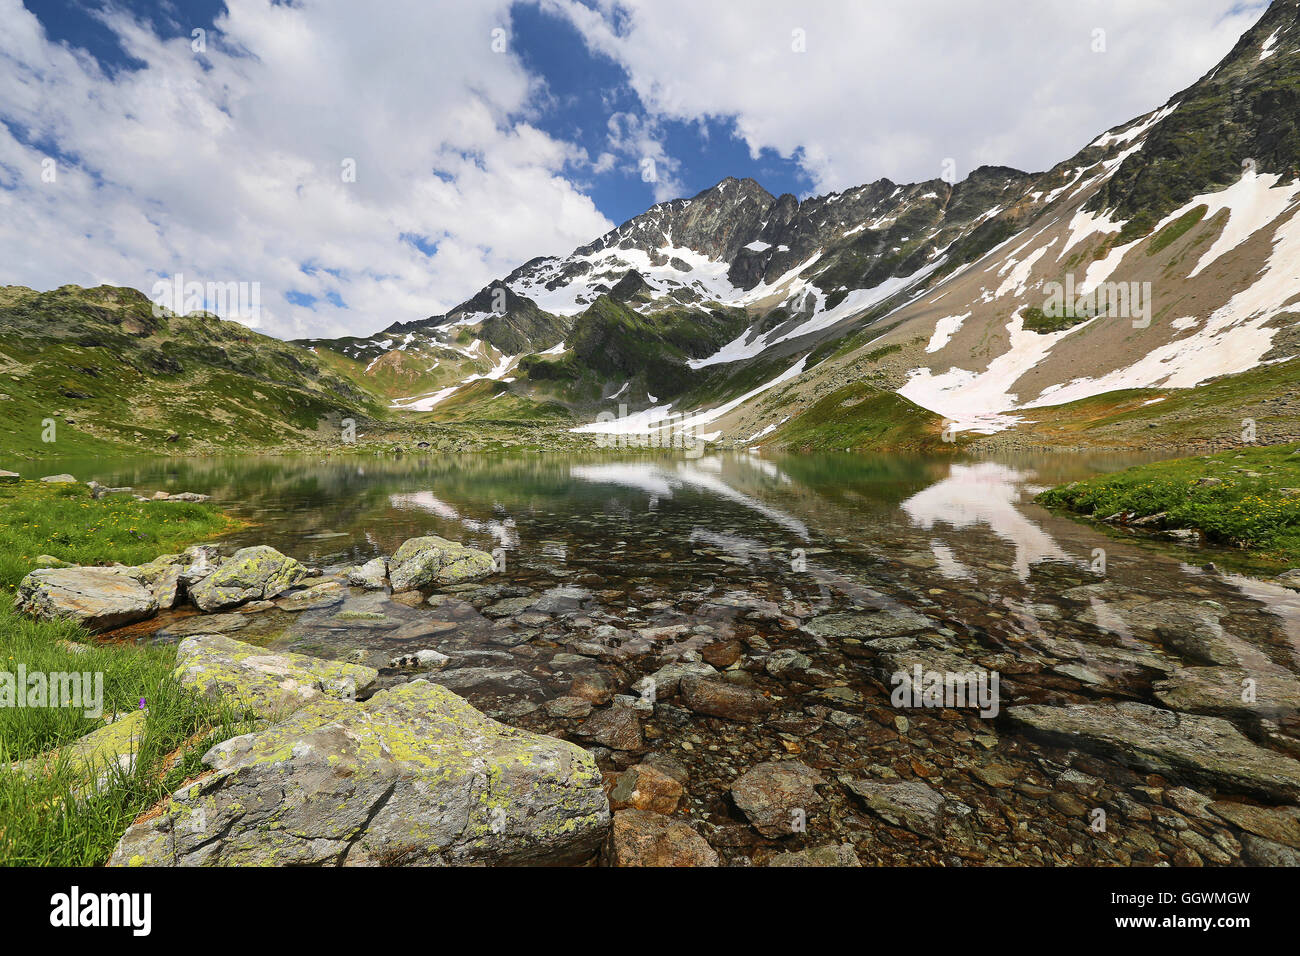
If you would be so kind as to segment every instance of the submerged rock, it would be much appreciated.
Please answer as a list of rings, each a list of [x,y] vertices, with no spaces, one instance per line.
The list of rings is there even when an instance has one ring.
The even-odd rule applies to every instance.
[[[1119,759],[1162,774],[1182,770],[1226,789],[1258,793],[1271,797],[1293,800],[1300,796],[1300,762],[1253,743],[1226,720],[1215,717],[1179,713],[1128,701],[1114,704],[1082,704],[1063,707],[1028,705],[1011,707],[1005,712],[1012,722],[1072,746],[1091,745]]]
[[[688,824],[657,813],[634,809],[625,809],[614,814],[607,853],[608,861],[615,866],[634,867],[714,867],[720,865],[716,851]]]
[[[578,863],[596,854],[609,828],[610,814],[594,759],[573,744],[510,727],[489,718],[450,691],[422,680],[381,692],[363,703],[318,698],[269,729],[224,742],[203,757],[214,772],[175,792],[161,815],[130,827],[115,850],[109,865],[388,865]]]
[[[437,536],[426,536],[407,540],[395,552],[388,564],[389,578],[394,591],[406,591],[423,588],[435,584],[450,585],[482,577],[492,572],[496,568],[491,554],[459,544]]]
[[[307,576],[307,569],[297,561],[268,546],[263,545],[240,549],[210,573],[189,587],[190,598],[202,611],[210,611],[239,605],[248,601],[270,599],[290,589]]]
[[[772,867],[858,867],[862,865],[853,846],[849,844],[841,844],[781,853],[772,858],[768,865]]]
[[[681,781],[651,764],[643,763],[632,767],[617,776],[609,795],[611,807],[616,810],[627,808],[650,811],[663,814],[671,814],[676,810],[684,794],[684,788]]]
[[[273,652],[220,635],[212,634],[187,638],[178,645],[176,675],[182,684],[210,697],[221,696],[250,709],[259,717],[277,718],[322,697],[352,698],[370,688],[379,674],[374,668],[317,658],[291,652]]]
[[[941,830],[944,799],[940,793],[921,781],[889,782],[864,779],[850,782],[847,787],[863,801],[867,808],[890,824],[924,836],[938,836]]]
[[[70,567],[35,570],[24,577],[19,585],[16,604],[18,610],[44,620],[70,619],[92,630],[104,630],[151,617],[158,611],[159,604],[153,593],[131,575],[128,568]]]
[[[1254,670],[1235,667],[1189,667],[1177,670],[1167,678],[1152,685],[1155,695],[1165,706],[1175,710],[1229,717],[1258,716],[1273,718],[1288,717],[1300,711],[1300,678],[1280,668]]]
[[[934,622],[922,615],[904,608],[897,608],[865,613],[849,612],[823,615],[805,623],[802,629],[815,637],[826,639],[851,638],[866,639],[915,633],[932,627]]]
[[[716,717],[745,722],[757,721],[772,710],[772,703],[759,692],[721,680],[688,675],[681,678],[679,686],[680,695],[685,706],[694,712]]]
[[[627,751],[640,749],[643,745],[642,728],[636,711],[621,706],[615,705],[594,713],[575,731],[578,735],[590,737],[597,743],[615,750]]]
[[[754,827],[766,837],[784,837],[803,830],[810,809],[823,801],[813,787],[827,783],[819,774],[799,761],[773,761],[758,764],[735,781],[731,788],[732,798]]]

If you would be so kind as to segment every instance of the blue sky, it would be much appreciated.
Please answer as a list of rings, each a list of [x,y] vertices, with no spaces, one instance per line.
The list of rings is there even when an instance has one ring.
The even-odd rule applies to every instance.
[[[239,320],[281,337],[364,333],[445,311],[536,255],[563,255],[661,200],[694,194],[727,176],[752,177],[773,193],[819,194],[886,177],[902,183],[935,178],[952,161],[960,177],[985,162],[1041,170],[1067,157],[1101,132],[1160,105],[1214,65],[1261,12],[1264,4],[1212,0],[1003,0],[993,7],[960,0],[707,0],[228,0],[0,0],[0,282],[41,288],[108,283],[140,288],[176,279],[257,284],[261,310]]]
[[[536,125],[549,134],[585,147],[594,157],[606,149],[610,115],[644,116],[624,69],[609,57],[592,51],[572,23],[560,14],[526,2],[512,5],[508,27],[514,52],[528,70],[546,83]],[[676,161],[671,188],[673,196],[691,196],[728,176],[755,178],[777,196],[785,191],[804,197],[814,183],[794,158],[782,158],[774,149],[760,149],[757,158],[735,133],[735,124],[730,118],[702,118],[693,122],[665,120],[656,128],[667,154]],[[86,50],[109,73],[139,68],[142,64],[126,53],[114,32],[93,14],[99,4],[67,0],[23,0],[24,5],[37,16],[50,38]],[[640,214],[665,195],[643,179],[640,165],[624,161],[605,172],[585,175],[580,184],[602,213],[616,224]],[[187,0],[181,5],[165,0],[120,0],[113,5],[149,22],[160,37],[189,37],[196,26],[215,34],[217,16],[226,10],[223,0]]]

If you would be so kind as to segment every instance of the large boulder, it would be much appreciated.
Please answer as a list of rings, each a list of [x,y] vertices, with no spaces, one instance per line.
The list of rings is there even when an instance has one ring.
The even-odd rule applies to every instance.
[[[610,814],[593,757],[571,743],[506,726],[491,719],[445,688],[418,680],[383,692],[363,703],[319,699],[269,729],[229,740],[208,752],[203,761],[214,771],[174,793],[158,816],[130,827],[113,853],[109,865],[391,865],[577,863],[593,857],[608,831]]]
[[[130,568],[68,567],[34,570],[19,583],[16,606],[18,610],[41,619],[71,619],[92,630],[105,630],[150,617],[158,611],[159,604],[152,592],[132,576]]]
[[[218,634],[205,634],[187,638],[178,645],[175,674],[182,684],[208,697],[220,697],[254,712],[258,717],[277,718],[324,697],[350,699],[370,688],[379,675],[375,669],[361,665],[327,660],[291,652],[274,652]]]
[[[274,597],[292,588],[308,574],[307,569],[297,561],[268,546],[242,548],[200,580],[190,585],[189,592],[192,602],[204,612],[235,606],[254,600],[262,600]]]
[[[493,571],[495,566],[491,554],[436,536],[426,536],[406,540],[397,550],[388,562],[389,580],[395,592],[415,590],[436,584],[450,585],[485,576]]]
[[[1034,704],[1011,707],[1006,712],[1012,723],[1070,747],[1089,747],[1156,773],[1175,775],[1179,771],[1219,787],[1290,801],[1300,798],[1300,762],[1254,743],[1223,718],[1166,711],[1140,703],[1127,701],[1113,704],[1078,704],[1061,707]]]

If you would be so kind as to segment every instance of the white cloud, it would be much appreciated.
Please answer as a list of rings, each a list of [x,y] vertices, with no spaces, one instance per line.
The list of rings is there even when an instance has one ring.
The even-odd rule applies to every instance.
[[[608,145],[613,152],[625,158],[627,170],[651,185],[655,203],[678,198],[685,188],[680,179],[680,161],[668,154],[657,122],[628,112],[615,112],[608,119]],[[603,153],[598,163],[603,162],[608,153]]]
[[[106,282],[149,290],[160,272],[206,281],[261,283],[262,329],[283,336],[358,333],[442,311],[534,255],[567,252],[611,226],[567,174],[589,164],[585,152],[546,134],[527,121],[537,86],[510,52],[492,52],[492,30],[508,24],[509,1],[408,0],[379,6],[338,0],[308,0],[290,7],[263,0],[230,0],[203,53],[194,53],[189,38],[162,40],[148,27],[113,9],[100,16],[128,53],[146,67],[106,76],[88,55],[51,42],[20,0],[0,0],[0,115],[19,135],[0,123],[0,281],[41,287]],[[46,148],[65,157],[52,184],[40,178]],[[282,299],[291,289],[319,298],[314,311]],[[429,258],[401,236],[420,236],[438,247]],[[342,163],[356,163],[356,182],[343,182]],[[332,292],[347,308],[324,300]]]
[[[906,182],[937,178],[947,157],[957,161],[959,176],[982,164],[1006,164],[1030,170],[1046,169],[1073,154],[1102,131],[1148,111],[1207,72],[1258,17],[1267,3],[1240,4],[1230,0],[1004,0],[978,4],[965,0],[911,0],[905,3],[846,3],[841,0],[753,0],[732,4],[669,0],[544,0],[548,7],[569,17],[593,49],[611,57],[628,71],[632,87],[653,117],[686,121],[731,116],[752,153],[769,147],[788,157],[797,153],[818,191],[836,190],[884,177]],[[1094,52],[1096,30],[1104,30],[1104,52]]]

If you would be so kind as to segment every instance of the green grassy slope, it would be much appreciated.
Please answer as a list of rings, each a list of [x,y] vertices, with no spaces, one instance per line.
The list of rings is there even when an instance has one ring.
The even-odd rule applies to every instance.
[[[257,449],[291,444],[313,433],[325,419],[380,414],[383,406],[355,384],[332,371],[308,351],[206,314],[154,316],[151,301],[135,290],[106,286],[89,289],[68,286],[44,294],[20,287],[0,287],[0,441],[0,456],[23,458],[95,454],[109,452],[171,453],[217,448]]]

